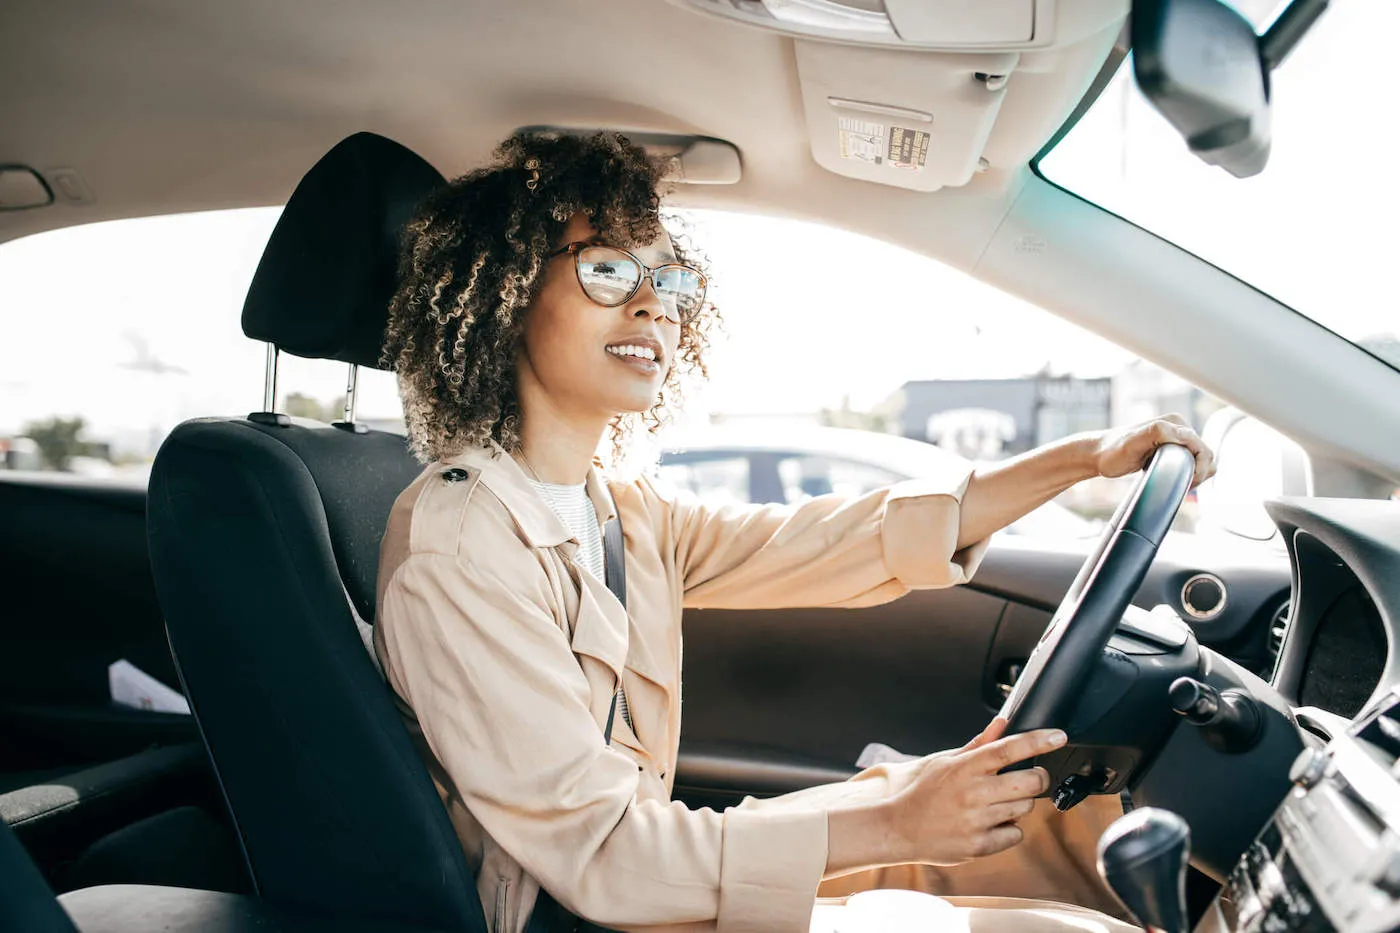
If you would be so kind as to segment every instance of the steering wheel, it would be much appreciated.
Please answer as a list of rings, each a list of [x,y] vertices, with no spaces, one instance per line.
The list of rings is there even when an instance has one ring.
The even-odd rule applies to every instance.
[[[1190,487],[1195,467],[1193,454],[1183,446],[1172,444],[1158,447],[1131,494],[1122,501],[1091,556],[1084,563],[1031,655],[999,714],[1008,720],[1007,734],[1052,727],[1066,730],[1084,687],[1143,579]]]

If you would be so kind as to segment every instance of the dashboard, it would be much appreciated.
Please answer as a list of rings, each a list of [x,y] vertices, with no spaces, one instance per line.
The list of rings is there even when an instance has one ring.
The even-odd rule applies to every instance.
[[[1278,499],[1267,506],[1288,548],[1292,576],[1291,609],[1271,678],[1273,686],[1293,705],[1320,709],[1348,720],[1355,716],[1375,697],[1400,680],[1400,667],[1396,655],[1396,640],[1400,633],[1400,503],[1363,499]]]

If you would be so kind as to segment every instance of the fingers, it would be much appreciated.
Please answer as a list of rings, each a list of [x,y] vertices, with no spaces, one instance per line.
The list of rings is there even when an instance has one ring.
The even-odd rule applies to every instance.
[[[1049,789],[1049,774],[1044,768],[1037,767],[1031,769],[1009,772],[982,779],[982,783],[972,793],[973,805],[984,806],[997,805],[1035,797]]]
[[[1188,426],[1182,425],[1175,429],[1176,436],[1174,442],[1186,447],[1193,455],[1195,462],[1195,466],[1192,485],[1197,486],[1215,473],[1215,460],[1213,452],[1206,446],[1201,438]]]
[[[986,808],[981,814],[982,818],[989,827],[996,827],[1019,820],[1030,814],[1034,808],[1036,801],[1032,798],[1025,798],[996,804]]]
[[[1215,455],[1180,414],[1172,413],[1163,416],[1151,423],[1151,435],[1154,441],[1154,447],[1169,443],[1179,444],[1187,448],[1193,455],[1195,462],[1192,486],[1197,486],[1215,474]]]
[[[977,773],[993,774],[1013,764],[1054,750],[1063,746],[1067,739],[1064,731],[1052,729],[1048,730],[1038,730],[1002,738],[970,751],[966,757],[967,765]]]
[[[1024,837],[1023,831],[1017,826],[1008,823],[994,827],[974,840],[972,856],[977,857],[983,857],[997,853],[1013,847],[1021,842]]]
[[[1004,735],[1007,725],[1007,720],[999,716],[992,720],[984,730],[963,746],[961,751],[969,751],[983,746],[999,739]]]

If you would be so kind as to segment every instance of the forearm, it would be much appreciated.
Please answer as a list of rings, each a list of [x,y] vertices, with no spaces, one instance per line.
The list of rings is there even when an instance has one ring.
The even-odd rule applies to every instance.
[[[963,548],[982,540],[1081,481],[1099,475],[1094,461],[1099,439],[1090,434],[1072,436],[1043,446],[1016,457],[981,468],[974,473],[962,498],[959,522],[958,547]]]

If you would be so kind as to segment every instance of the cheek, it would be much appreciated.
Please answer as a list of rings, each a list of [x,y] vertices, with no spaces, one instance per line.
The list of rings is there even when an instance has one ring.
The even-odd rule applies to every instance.
[[[525,327],[525,345],[532,366],[544,383],[567,383],[582,375],[589,367],[588,350],[597,343],[597,337],[592,331],[586,310],[547,288],[531,309]]]

